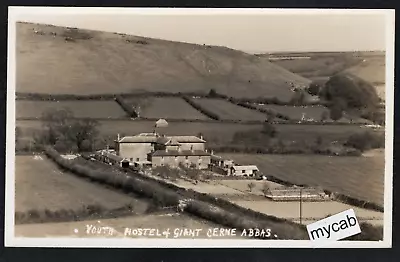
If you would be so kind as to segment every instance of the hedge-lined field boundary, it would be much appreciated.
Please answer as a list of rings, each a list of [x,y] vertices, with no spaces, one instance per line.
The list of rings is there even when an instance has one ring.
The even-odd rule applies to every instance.
[[[149,178],[143,179],[144,176],[133,172],[129,175],[125,172],[112,173],[99,170],[92,169],[62,158],[52,147],[46,147],[46,155],[55,162],[62,168],[67,170],[79,176],[88,178],[95,181],[134,192],[138,194],[152,199],[158,205],[163,207],[178,206],[181,200],[188,200],[187,205],[184,211],[197,216],[228,227],[240,229],[271,229],[273,234],[277,234],[279,239],[307,239],[308,237],[305,226],[300,225],[287,220],[255,212],[249,209],[242,208],[227,201],[204,194],[182,188],[163,182]],[[211,202],[219,204],[213,206]],[[170,190],[175,187],[178,190]]]
[[[206,116],[210,118],[218,121],[222,121],[218,115],[211,111],[203,107],[199,104],[197,103],[192,99],[187,96],[183,96],[182,98],[190,105],[195,109],[200,112]]]
[[[120,96],[116,96],[115,99],[115,100],[121,107],[126,113],[129,117],[134,118],[138,117],[138,114],[133,107],[126,103],[124,99]]]
[[[52,210],[46,209],[40,210],[34,209],[23,212],[19,211],[15,211],[15,224],[47,223],[56,222],[61,222],[82,221],[87,220],[117,218],[127,216],[138,215],[134,212],[132,204],[128,204],[117,208],[110,209],[100,205],[92,205],[82,206],[82,208],[74,210],[72,209],[66,209]],[[144,213],[140,213],[140,215],[153,213],[159,210],[150,205],[148,209]]]
[[[378,204],[372,202],[356,199],[346,195],[335,192],[332,192],[324,189],[324,192],[332,197],[333,200],[344,203],[350,205],[360,207],[362,208],[380,212],[384,212],[384,207]],[[277,183],[287,186],[301,186],[308,187],[308,185],[304,184],[295,184],[285,180],[283,180],[273,176],[268,176],[268,180]]]

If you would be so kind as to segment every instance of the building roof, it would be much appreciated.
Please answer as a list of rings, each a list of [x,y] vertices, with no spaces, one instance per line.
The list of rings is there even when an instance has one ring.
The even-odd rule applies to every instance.
[[[202,150],[181,150],[183,151],[177,150],[158,150],[154,152],[153,151],[152,156],[210,156],[210,153],[206,152]]]
[[[252,165],[240,165],[239,166],[235,166],[231,167],[236,171],[237,170],[260,170],[256,167],[258,166]]]
[[[179,143],[205,143],[206,141],[195,136],[171,136],[159,137],[157,134],[153,133],[141,133],[141,134],[134,136],[126,136],[122,138],[117,142],[122,143],[156,143],[165,145],[169,143],[169,144],[174,145],[179,145]]]
[[[137,135],[139,136],[126,136],[122,138],[117,142],[122,143],[152,143],[156,142],[157,138],[154,134],[154,136],[143,136]]]
[[[158,137],[156,141],[156,143],[165,145],[166,144],[170,141],[170,138],[168,137]]]

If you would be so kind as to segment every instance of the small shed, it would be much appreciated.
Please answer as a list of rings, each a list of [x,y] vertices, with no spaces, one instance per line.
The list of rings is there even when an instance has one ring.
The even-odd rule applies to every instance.
[[[231,173],[232,175],[243,176],[247,176],[251,177],[256,176],[259,170],[256,165],[236,165],[231,167]]]

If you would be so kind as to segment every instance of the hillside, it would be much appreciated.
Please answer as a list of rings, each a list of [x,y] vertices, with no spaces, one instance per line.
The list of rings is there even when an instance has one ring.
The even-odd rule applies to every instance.
[[[385,55],[375,56],[367,57],[360,63],[355,66],[349,68],[344,71],[357,76],[362,79],[367,81],[373,85],[376,89],[378,94],[381,99],[385,100],[385,74],[386,70],[385,61]]]
[[[314,81],[324,84],[332,76],[338,73],[344,72],[352,74],[370,83],[375,87],[380,98],[385,99],[385,52],[377,51],[373,51],[369,52],[327,52],[321,53],[317,52],[313,53],[285,53],[263,54],[257,56],[268,58],[271,62],[292,72]]]
[[[27,23],[17,23],[17,92],[74,94],[123,93],[146,91],[154,92],[158,91],[171,92],[208,92],[212,87],[219,93],[240,97],[256,97],[260,96],[271,97],[276,97],[283,100],[289,100],[293,94],[291,90],[293,82],[296,86],[306,86],[310,81],[269,62],[267,58],[259,57],[223,47],[198,45],[110,33]]]

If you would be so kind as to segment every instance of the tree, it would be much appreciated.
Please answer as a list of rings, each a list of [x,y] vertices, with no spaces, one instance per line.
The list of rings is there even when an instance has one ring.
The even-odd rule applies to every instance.
[[[305,103],[306,97],[305,92],[303,90],[299,89],[297,90],[296,90],[291,100],[290,101],[291,104],[296,105],[303,105]]]
[[[272,124],[268,122],[264,122],[262,132],[263,133],[269,136],[270,137],[275,137],[277,133],[276,129],[273,124]]]
[[[217,97],[218,96],[216,90],[214,89],[210,89],[208,96],[211,97]]]
[[[17,126],[16,128],[15,126],[15,144],[16,144],[18,143],[21,136],[21,128]]]
[[[379,97],[374,86],[367,82],[355,76],[350,74],[341,73],[333,76],[328,80],[325,86],[320,94],[321,98],[323,98],[328,101],[331,101],[338,98],[344,100],[349,108],[366,108],[375,107],[379,102]]]
[[[335,106],[330,109],[330,118],[335,121],[336,121],[342,118],[343,114],[343,112],[341,108]]]
[[[321,88],[321,87],[318,83],[314,82],[312,82],[307,89],[307,92],[311,95],[316,96],[318,95]]]
[[[321,121],[326,121],[328,118],[328,112],[327,111],[323,111],[321,115]]]
[[[98,122],[91,119],[74,119],[73,113],[68,109],[63,109],[61,110],[48,110],[42,114],[42,120],[46,131],[41,136],[40,142],[52,145],[64,150],[69,151],[67,150],[73,151],[77,150],[78,152],[87,151],[91,151],[94,141],[98,134]]]
[[[250,193],[251,191],[252,193],[253,188],[254,190],[255,184],[252,182],[251,182],[247,185]]]
[[[265,197],[266,196],[271,194],[271,191],[267,183],[264,183],[262,190],[262,191]]]
[[[323,142],[323,140],[321,136],[317,136],[316,141],[315,142],[317,146],[321,146]]]

